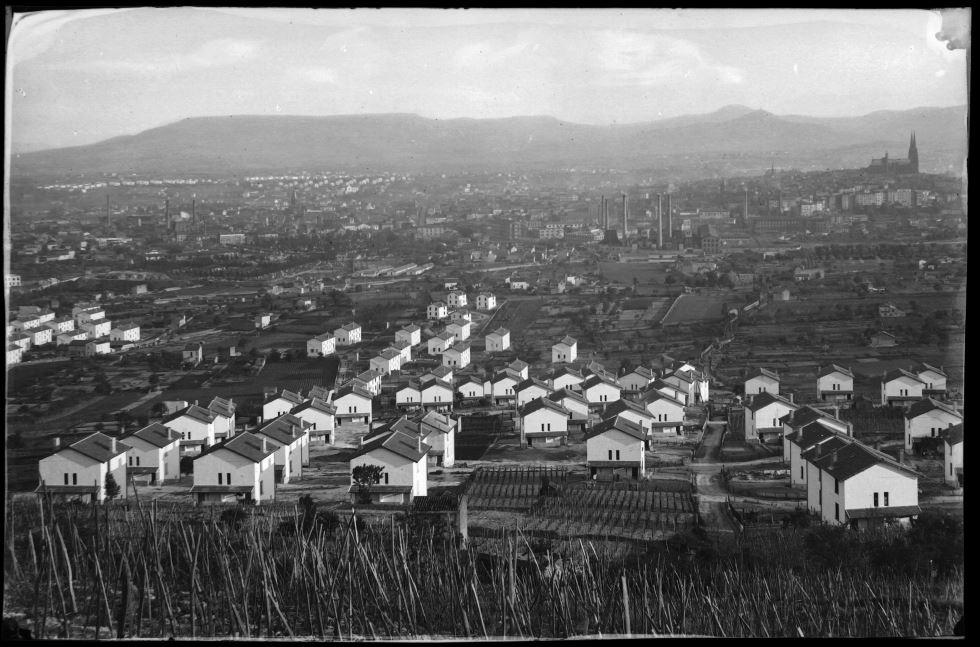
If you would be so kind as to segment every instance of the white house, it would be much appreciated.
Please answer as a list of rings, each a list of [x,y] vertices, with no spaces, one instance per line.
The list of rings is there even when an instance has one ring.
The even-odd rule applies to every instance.
[[[559,367],[552,372],[549,377],[549,381],[555,390],[573,388],[577,389],[584,380],[584,376],[578,371],[566,365]]]
[[[311,358],[328,356],[334,353],[336,348],[336,340],[332,333],[324,333],[307,340],[307,356]]]
[[[963,425],[960,423],[943,431],[944,458],[944,480],[954,487],[961,487],[963,482]]]
[[[486,395],[483,382],[474,376],[469,376],[458,386],[456,387],[456,391],[462,400],[477,400],[482,398]]]
[[[535,378],[530,378],[517,383],[514,388],[517,398],[517,406],[521,407],[535,399],[549,395],[553,390],[548,384]]]
[[[854,377],[851,370],[834,364],[820,369],[817,379],[817,398],[822,401],[849,401],[853,398],[854,382]]]
[[[781,442],[783,428],[780,418],[796,410],[798,406],[786,398],[764,391],[755,395],[750,403],[744,407],[744,438],[748,441],[771,442]]]
[[[582,392],[589,404],[591,408],[596,409],[602,408],[621,398],[621,387],[617,382],[602,375],[594,373],[590,375],[579,385]]]
[[[389,348],[384,350],[377,356],[370,360],[370,368],[376,371],[382,375],[386,375],[391,373],[400,369],[402,356],[398,351]]]
[[[454,375],[454,368],[442,364],[429,371],[420,378],[420,382],[426,382],[430,379],[437,379],[445,381],[451,384],[453,383]]]
[[[545,446],[562,445],[567,444],[569,411],[560,405],[547,398],[539,398],[532,401],[519,410],[521,421],[521,433],[522,447],[525,443],[528,447],[541,445]]]
[[[10,344],[18,347],[25,352],[31,349],[32,343],[32,336],[27,332],[16,332],[9,336]]]
[[[380,395],[382,374],[370,367],[353,378],[351,382],[369,393],[373,397]]]
[[[336,407],[325,400],[317,397],[313,397],[309,400],[293,408],[289,413],[309,424],[310,443],[335,445],[335,421]]]
[[[570,363],[575,361],[577,357],[577,341],[573,338],[569,336],[565,336],[564,338],[552,346],[552,363]]]
[[[272,313],[260,313],[255,315],[253,322],[256,329],[263,329],[267,328],[271,325],[272,319]]]
[[[56,452],[38,462],[40,482],[35,492],[42,494],[50,494],[66,498],[78,498],[103,502],[106,498],[105,485],[109,473],[119,488],[119,496],[125,498],[127,493],[126,456],[130,446],[104,434],[97,432],[63,448],[55,437]]]
[[[500,352],[510,348],[510,332],[508,329],[501,327],[486,335],[485,340],[485,348],[487,352]]]
[[[267,421],[271,420],[289,411],[306,400],[299,394],[283,389],[281,393],[274,393],[264,400],[262,411],[262,420]]]
[[[69,345],[75,341],[84,341],[88,339],[88,333],[83,330],[74,331],[58,334],[56,340],[56,346]],[[27,337],[28,341],[31,338]]]
[[[349,490],[353,503],[361,486],[354,482],[354,469],[363,465],[377,465],[383,468],[379,483],[369,485],[368,491],[371,501],[378,503],[411,503],[415,496],[427,496],[427,462],[426,457],[431,448],[423,442],[419,435],[407,433],[387,428],[366,439],[362,438],[362,444],[350,461],[351,485]]]
[[[71,332],[75,330],[75,323],[73,318],[65,316],[53,320],[47,325],[52,328],[54,332],[52,333],[55,335],[63,333]]]
[[[620,476],[626,476],[635,480],[645,478],[645,456],[647,432],[637,423],[620,415],[599,422],[586,434],[587,464],[591,476],[604,480],[619,480]]]
[[[140,325],[133,323],[126,323],[110,329],[109,334],[110,341],[125,341],[134,342],[140,340]]]
[[[918,473],[885,455],[858,442],[853,441],[838,449],[831,450],[828,441],[813,448],[807,460],[807,504],[810,511],[818,514],[823,522],[859,528],[880,525],[888,518],[905,524],[921,511],[918,505]]]
[[[519,359],[516,359],[504,368],[510,371],[516,375],[518,375],[520,380],[528,379],[529,375],[529,364]]]
[[[92,339],[85,344],[84,354],[87,357],[111,353],[111,345],[108,338],[101,339]]]
[[[192,404],[163,419],[161,423],[172,429],[180,435],[180,449],[182,455],[200,453],[202,449],[215,444],[215,422],[216,414],[208,409]]]
[[[102,319],[93,321],[83,322],[79,325],[79,329],[85,331],[89,336],[91,338],[95,339],[108,336],[112,328],[112,322],[106,319]]]
[[[395,341],[403,341],[408,342],[411,346],[415,346],[421,343],[421,329],[418,325],[412,324],[402,328],[395,333]]]
[[[655,378],[652,370],[643,366],[638,366],[619,378],[618,380],[624,391],[634,393],[645,391]]]
[[[746,402],[750,402],[755,395],[762,393],[769,393],[775,395],[779,395],[780,378],[777,373],[768,369],[760,367],[750,374],[746,380],[744,386],[744,391]]]
[[[25,334],[29,335],[32,347],[35,346],[41,346],[49,343],[53,340],[51,327],[46,326],[29,329]]]
[[[494,310],[497,306],[497,300],[494,294],[485,292],[478,293],[476,300],[476,306],[478,310]]]
[[[460,369],[464,368],[470,364],[471,351],[469,342],[458,342],[451,347],[446,349],[442,355],[442,365],[455,369]]]
[[[442,380],[436,379],[432,379],[421,383],[421,397],[423,409],[428,410],[432,409],[439,410],[452,410],[454,401],[452,383]]]
[[[409,382],[396,390],[395,398],[396,406],[402,409],[417,409],[421,407],[421,383],[417,380],[409,380]]]
[[[399,353],[400,357],[400,366],[403,367],[412,361],[412,354],[411,356],[412,345],[409,341],[403,340],[397,340],[389,347]]]
[[[446,349],[451,347],[455,343],[456,339],[454,335],[446,330],[429,339],[427,343],[429,355],[441,355]]]
[[[249,432],[243,432],[212,447],[194,459],[193,482],[190,493],[197,496],[198,505],[208,502],[240,502],[257,504],[275,500],[275,447],[265,438],[261,438]]]
[[[447,296],[448,306],[452,308],[464,308],[467,306],[468,302],[467,296],[465,292],[458,290],[454,290],[449,292]]]
[[[286,484],[295,478],[302,478],[304,436],[308,437],[306,430],[302,427],[309,423],[301,422],[301,426],[292,425],[277,418],[261,427],[253,433],[259,438],[268,439],[268,444],[274,448],[274,465],[275,480],[276,484]]]
[[[688,395],[687,392],[680,387],[673,384],[670,384],[659,378],[657,378],[651,383],[649,388],[660,392],[682,402],[686,407]]]
[[[562,406],[571,413],[569,424],[572,425],[582,426],[589,420],[589,409],[588,402],[580,392],[572,390],[568,388],[562,388],[555,391],[547,396],[548,399]]]
[[[602,419],[607,420],[619,416],[639,425],[643,430],[649,434],[653,428],[654,421],[657,421],[657,417],[649,411],[644,405],[631,400],[621,399],[607,406],[602,415]],[[683,409],[681,409],[681,414],[683,417]]]
[[[235,405],[232,399],[227,399],[215,396],[206,408],[214,414],[214,432],[215,440],[219,441],[234,435],[235,431],[236,423]]]
[[[448,307],[445,302],[440,301],[436,301],[427,306],[426,314],[428,319],[433,320],[442,320],[448,318]]]
[[[843,434],[819,421],[815,421],[799,430],[789,434],[790,459],[789,463],[790,485],[795,488],[808,488],[808,480],[810,473],[808,462],[813,458],[825,452],[832,452],[844,447],[854,441],[851,437]]]
[[[911,403],[924,397],[924,389],[926,385],[917,375],[899,368],[883,375],[881,382],[881,406],[907,406]]]
[[[531,285],[526,280],[518,279],[511,279],[509,282],[509,286],[511,290],[520,291],[527,291]]]
[[[516,384],[520,381],[519,377],[511,372],[505,370],[495,374],[491,381],[491,393],[494,403],[498,405],[507,402],[514,400],[516,397],[515,388]]]
[[[458,421],[451,416],[434,411],[428,411],[418,422],[418,432],[423,442],[431,447],[427,458],[437,467],[453,468],[455,461],[455,439],[459,425]]]
[[[853,423],[843,421],[827,412],[808,405],[804,405],[780,419],[783,426],[783,462],[791,462],[793,453],[797,451],[793,446],[794,438],[800,438],[797,433],[814,423],[819,422],[836,433],[848,436],[853,436]]]
[[[464,322],[472,322],[473,317],[471,312],[464,308],[459,309],[454,309],[450,310],[449,317],[451,321],[459,323]]]
[[[943,430],[962,423],[964,417],[955,409],[931,398],[927,398],[913,403],[904,414],[905,451],[913,451],[923,438],[940,438]]]
[[[641,395],[640,401],[645,409],[654,419],[649,423],[651,431],[676,434],[682,432],[684,417],[684,403],[656,389],[650,389]]]
[[[372,417],[372,393],[352,383],[340,387],[336,393],[332,403],[336,409],[335,418],[337,426],[343,426],[345,422],[348,424],[357,423],[370,424]]]
[[[355,322],[352,322],[334,330],[334,335],[337,346],[347,346],[354,345],[361,342],[362,336],[362,330],[360,325]]]
[[[133,477],[146,476],[152,486],[180,478],[180,434],[160,423],[153,423],[147,426],[132,432],[119,439],[131,448],[127,452],[127,475]]]
[[[924,383],[923,392],[923,396],[940,397],[945,397],[947,389],[947,376],[942,367],[937,368],[923,362],[917,365],[912,371]]]
[[[23,349],[19,346],[12,344],[8,344],[7,349],[7,355],[6,362],[8,366],[20,363],[22,360]]]
[[[103,308],[95,306],[85,307],[76,306],[73,310],[73,316],[77,324],[80,324],[84,322],[90,322],[103,319],[105,318],[105,311]],[[40,324],[40,320],[38,317],[38,321]]]
[[[695,378],[693,373],[689,371],[679,371],[664,376],[661,380],[675,389],[682,397],[678,398],[684,402],[685,406],[689,405],[694,401],[695,387]]]
[[[470,335],[471,326],[472,326],[471,322],[463,320],[465,321],[459,321],[451,322],[445,327],[446,332],[453,334],[458,341],[464,341],[468,339]]]

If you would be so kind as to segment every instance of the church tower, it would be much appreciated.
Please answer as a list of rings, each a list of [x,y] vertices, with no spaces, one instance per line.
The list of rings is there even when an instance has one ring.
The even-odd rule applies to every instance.
[[[917,174],[919,173],[918,155],[914,130],[911,134],[908,156],[909,163],[911,172]]]

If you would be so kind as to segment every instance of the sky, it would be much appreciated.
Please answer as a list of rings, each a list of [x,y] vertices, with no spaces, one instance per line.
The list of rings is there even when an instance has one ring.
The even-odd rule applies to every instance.
[[[6,128],[15,151],[82,145],[192,117],[253,114],[331,115],[398,112],[440,119],[547,115],[571,122],[594,124],[631,123],[712,111],[733,103],[781,114],[848,116],[883,110],[967,104],[966,51],[949,48],[935,36],[944,26],[937,10],[664,10],[568,9],[526,10],[133,8],[42,12],[15,16],[7,49]]]

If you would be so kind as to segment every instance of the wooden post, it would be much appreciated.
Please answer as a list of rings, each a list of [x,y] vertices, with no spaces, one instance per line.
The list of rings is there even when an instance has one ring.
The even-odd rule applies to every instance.
[[[625,574],[621,576],[621,580],[623,600],[623,607],[625,630],[625,634],[631,634],[630,615],[629,601],[626,577]]]

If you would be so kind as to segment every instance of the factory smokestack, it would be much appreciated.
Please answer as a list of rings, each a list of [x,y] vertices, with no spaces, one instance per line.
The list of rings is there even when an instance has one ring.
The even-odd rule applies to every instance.
[[[196,216],[196,200],[192,198],[192,211],[191,215],[192,223],[195,227],[197,225]]]
[[[658,201],[658,249],[663,249],[663,207],[662,194],[658,193],[657,195]]]
[[[673,240],[672,214],[672,197],[670,193],[667,193],[667,229],[668,239]]]
[[[165,199],[165,226],[169,226],[169,199]]]
[[[744,196],[744,217],[747,222],[749,216],[748,209],[748,191],[746,186]]]
[[[106,198],[106,227],[107,233],[111,228],[110,202],[109,195],[107,193]]]
[[[625,193],[622,194],[623,206],[622,219],[623,217],[623,233],[624,243],[625,245],[628,229],[628,197]]]

